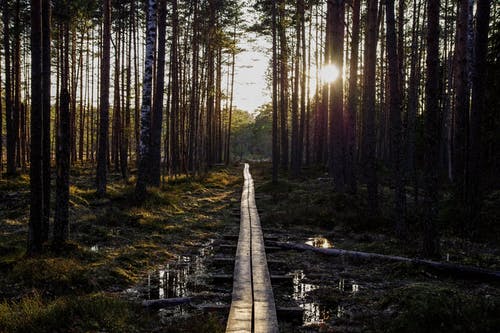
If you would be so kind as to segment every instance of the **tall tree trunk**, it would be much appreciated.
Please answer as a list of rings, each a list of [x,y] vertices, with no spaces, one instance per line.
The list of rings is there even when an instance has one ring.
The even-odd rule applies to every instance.
[[[291,177],[298,177],[300,171],[300,167],[299,128],[299,94],[300,72],[300,59],[301,55],[300,52],[301,30],[300,18],[299,18],[301,9],[299,8],[304,6],[303,5],[300,0],[296,4],[295,29],[296,35],[294,65],[294,75],[292,100],[291,115],[291,123],[292,127],[291,140]]]
[[[356,132],[357,116],[358,94],[358,72],[360,25],[360,0],[353,0],[352,29],[351,50],[349,75],[349,92],[347,104],[347,111],[345,128],[346,144],[346,163],[345,170],[346,184],[349,192],[356,193],[357,189],[356,173],[357,167]]]
[[[171,163],[170,167],[172,171],[177,172],[180,164],[179,157],[179,147],[178,142],[179,134],[177,130],[178,126],[179,110],[179,92],[180,88],[179,81],[179,65],[178,48],[179,28],[177,4],[177,0],[173,0],[172,5],[172,46],[171,44],[172,51],[171,64],[172,71],[171,75],[172,79],[172,83],[171,87],[172,91],[172,95],[170,117],[170,145]]]
[[[106,192],[107,178],[107,167],[108,143],[109,121],[109,91],[110,69],[110,52],[111,30],[111,0],[103,0],[103,13],[104,19],[102,41],[102,54],[100,80],[100,110],[99,133],[98,142],[97,165],[96,177],[97,193],[99,196],[103,196]]]
[[[43,185],[43,213],[42,236],[43,241],[47,241],[49,233],[50,206],[51,188],[51,123],[51,39],[50,35],[51,29],[51,11],[50,0],[42,0],[42,42],[43,80],[42,84],[43,100],[43,159],[42,163]]]
[[[121,107],[120,84],[120,78],[121,66],[120,62],[121,50],[121,27],[117,26],[116,41],[114,44],[115,48],[115,62],[113,92],[113,108],[112,129],[111,152],[111,157],[112,161],[115,171],[119,171],[120,167],[119,157],[119,153],[121,133],[122,132],[121,127],[122,122]],[[121,21],[116,23],[120,25]]]
[[[16,164],[24,170],[25,170],[26,160],[26,133],[24,125],[20,120],[22,111],[21,94],[21,33],[20,10],[20,0],[16,0],[15,7],[14,38],[13,66],[14,90],[13,124],[16,150]]]
[[[0,178],[2,178],[3,170],[4,172],[3,161],[4,161],[3,156],[3,140],[4,139],[0,140]],[[3,138],[3,111],[1,97],[0,100],[0,138]],[[0,55],[0,76],[2,72],[2,62],[1,53]],[[0,83],[0,97],[2,94],[2,87]],[[1,1],[2,6],[5,5]]]
[[[344,27],[345,5],[343,0],[330,1],[328,7],[331,12],[330,20],[332,20],[331,27],[332,40],[331,49],[331,61],[338,69],[340,74],[336,80],[330,84],[330,106],[329,129],[329,170],[334,179],[334,186],[336,191],[343,192],[345,188],[344,169],[345,150],[344,149],[344,119],[343,110],[344,106],[343,99],[343,74],[344,38]]]
[[[198,31],[199,27],[198,12],[198,3],[193,1],[193,17],[192,28],[193,32],[192,41],[192,82],[190,98],[189,123],[190,125],[188,149],[188,168],[189,172],[194,172],[195,168],[195,151],[196,147],[195,142],[197,140],[196,131],[196,122],[198,110],[198,102],[197,97],[199,66],[199,38]]]
[[[469,109],[470,97],[470,88],[468,85],[468,68],[467,49],[469,9],[469,0],[460,0],[458,4],[457,29],[455,45],[454,74],[455,101],[454,130],[453,146],[454,150],[453,159],[453,180],[456,186],[458,199],[465,202],[465,169],[468,144]]]
[[[302,54],[300,93],[300,116],[298,148],[298,154],[299,170],[303,162],[304,156],[304,144],[307,140],[308,131],[306,131],[306,102],[307,94],[306,96],[307,75],[308,71],[307,64],[307,51],[306,47],[305,24],[305,5],[303,0],[300,0],[300,9],[299,13],[300,19],[301,38],[300,42],[302,50]]]
[[[12,89],[11,70],[10,33],[10,13],[8,0],[3,0],[3,19],[4,39],[5,81],[5,106],[7,139],[6,146],[7,156],[6,160],[7,164],[7,173],[12,175],[16,173],[15,152],[15,131],[13,121]]]
[[[40,253],[42,249],[43,195],[42,168],[43,109],[42,83],[42,47],[41,43],[42,39],[41,0],[31,0],[31,100],[31,127],[30,162],[30,187],[31,191],[30,208],[30,215],[27,253],[30,255]]]
[[[427,77],[425,87],[426,97],[424,121],[424,149],[425,153],[424,168],[424,197],[423,201],[424,219],[423,251],[426,256],[431,257],[439,257],[439,237],[436,222],[438,210],[437,204],[439,197],[438,193],[439,189],[438,181],[439,175],[437,166],[439,163],[439,141],[440,133],[439,118],[440,114],[439,105],[439,22],[440,0],[427,2],[427,44],[426,73]]]
[[[485,79],[487,71],[488,36],[491,6],[489,0],[478,0],[477,4],[475,36],[474,45],[474,64],[472,74],[472,98],[470,122],[470,137],[467,182],[467,200],[468,218],[470,225],[466,227],[474,232],[477,216],[480,210],[481,196],[481,189],[483,177],[482,166],[482,153],[481,155],[482,144],[481,127],[483,115],[487,109],[486,100],[486,88]]]
[[[368,200],[369,208],[372,213],[377,213],[378,209],[378,187],[377,172],[376,149],[375,118],[375,84],[377,25],[377,0],[368,0],[367,17],[367,27],[365,41],[364,59],[365,63],[364,68],[364,92],[362,104],[363,117],[362,150],[362,160],[364,176],[368,186]]]
[[[389,75],[390,95],[390,133],[392,153],[391,160],[392,174],[394,190],[394,209],[395,227],[396,235],[401,238],[406,237],[407,229],[405,218],[405,214],[406,196],[404,188],[403,169],[403,151],[402,147],[403,137],[401,122],[401,116],[402,98],[401,94],[402,88],[400,78],[399,56],[397,52],[394,5],[394,0],[386,0],[386,30]]]
[[[123,179],[128,182],[128,152],[130,144],[131,130],[131,91],[132,57],[132,51],[133,35],[132,31],[134,28],[132,23],[129,28],[128,38],[127,61],[127,67],[125,89],[126,93],[125,102],[125,125],[122,132],[122,144],[120,148],[120,167]],[[131,13],[132,17],[135,14]]]
[[[272,77],[272,148],[272,180],[273,184],[277,184],[278,180],[279,155],[278,132],[278,98],[277,94],[278,76],[277,78],[278,70],[277,47],[277,7],[276,1],[273,1],[272,6]]]
[[[156,73],[156,81],[153,106],[152,127],[151,150],[152,160],[151,162],[150,185],[155,186],[160,186],[161,168],[161,136],[163,117],[163,101],[164,93],[165,61],[166,31],[166,16],[167,12],[166,5],[166,0],[159,0],[158,17],[158,49]]]
[[[278,4],[279,22],[278,26],[280,46],[280,121],[281,143],[280,154],[281,152],[281,167],[286,170],[288,167],[289,160],[288,129],[288,55],[288,49],[286,33],[285,14],[285,0],[279,0]]]
[[[235,21],[233,33],[233,45],[234,49],[232,50],[231,59],[230,87],[229,108],[229,114],[227,128],[226,150],[225,155],[226,159],[225,162],[227,166],[230,162],[230,154],[231,134],[233,108],[234,90],[235,75],[235,71],[236,63],[235,65],[237,49],[236,48],[237,41],[236,36],[237,36],[238,18],[236,18]],[[274,40],[273,48],[277,47]],[[274,22],[274,29],[276,24],[275,20]],[[275,7],[275,3],[273,3],[273,8]],[[277,69],[274,66],[273,71]],[[274,16],[274,20],[277,18]],[[272,32],[275,34],[275,31]],[[275,51],[275,49],[272,50]]]
[[[70,93],[69,94],[68,84],[70,72],[69,67],[69,30],[68,23],[64,23],[63,50],[63,55],[61,79],[60,104],[60,108],[56,157],[56,166],[57,170],[56,183],[56,207],[54,219],[54,229],[53,236],[55,249],[61,249],[62,245],[66,242],[69,236],[69,174],[71,155],[71,143],[69,139],[71,134]]]
[[[147,10],[147,31],[145,65],[143,83],[143,92],[141,114],[141,131],[140,152],[140,156],[137,181],[135,191],[136,196],[138,200],[143,200],[146,194],[146,189],[149,175],[151,171],[150,167],[151,159],[150,145],[151,135],[151,108],[154,54],[154,46],[156,38],[156,0],[149,0]]]

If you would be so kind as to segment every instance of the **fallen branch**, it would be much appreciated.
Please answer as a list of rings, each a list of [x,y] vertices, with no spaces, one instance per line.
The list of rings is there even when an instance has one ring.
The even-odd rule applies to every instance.
[[[319,248],[304,244],[291,243],[287,242],[277,242],[276,246],[285,249],[290,249],[304,251],[311,251],[333,256],[346,256],[355,258],[368,260],[373,259],[378,259],[387,261],[402,262],[408,263],[433,269],[437,271],[452,274],[460,277],[467,278],[485,279],[500,282],[500,271],[487,270],[482,268],[434,261],[422,259],[401,257],[402,256],[383,255],[381,254],[330,248]]]
[[[176,298],[157,299],[151,300],[144,300],[142,303],[143,306],[149,309],[153,309],[155,310],[179,305],[186,304],[190,303],[193,299],[192,297],[180,297]]]

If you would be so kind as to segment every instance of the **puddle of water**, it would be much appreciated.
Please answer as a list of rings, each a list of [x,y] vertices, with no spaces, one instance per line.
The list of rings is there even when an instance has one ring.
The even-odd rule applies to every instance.
[[[304,311],[303,318],[303,323],[305,326],[313,324],[319,324],[323,322],[330,317],[329,311],[322,305],[317,302],[312,301],[307,298],[308,293],[320,287],[318,285],[309,283],[303,282],[305,278],[304,272],[300,270],[298,271],[292,272],[293,278],[293,283],[294,289],[292,297]]]
[[[358,283],[346,281],[344,278],[340,278],[338,283],[338,287],[339,291],[344,292],[351,292],[354,294],[358,292],[359,292],[360,287]]]
[[[199,248],[196,253],[188,255],[179,255],[174,262],[165,265],[159,266],[157,270],[148,274],[147,281],[147,299],[157,299],[190,296],[192,293],[201,291],[204,285],[205,279],[208,274],[206,260],[213,252],[213,240]]]
[[[302,270],[292,272],[294,289],[292,297],[300,307],[304,309],[303,322],[304,326],[323,323],[333,316],[340,318],[345,316],[346,312],[344,306],[338,305],[336,310],[331,310],[327,308],[319,302],[312,300],[308,297],[308,293],[314,290],[319,289],[320,285],[306,282],[305,281],[306,276]],[[355,294],[360,292],[360,285],[352,281],[347,280],[343,278],[339,278],[337,285],[338,291]]]
[[[308,240],[304,243],[307,245],[308,245],[319,248],[334,248],[333,243],[332,243],[327,239],[323,237],[311,237],[313,238],[308,238]]]

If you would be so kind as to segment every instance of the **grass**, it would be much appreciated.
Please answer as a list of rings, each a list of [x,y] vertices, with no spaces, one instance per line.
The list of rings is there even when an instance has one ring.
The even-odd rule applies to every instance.
[[[500,326],[500,298],[496,296],[471,295],[450,286],[425,283],[415,283],[392,290],[379,302],[382,308],[394,307],[395,305],[402,310],[395,313],[393,317],[381,323],[385,331],[392,332],[496,332]]]
[[[75,167],[71,177],[70,198],[70,241],[62,251],[55,253],[47,243],[43,255],[32,258],[25,257],[29,196],[29,177],[25,175],[0,180],[0,218],[2,222],[0,229],[0,332],[120,332],[153,331],[159,322],[158,317],[146,323],[136,318],[151,316],[134,304],[119,297],[119,292],[138,283],[146,276],[148,271],[167,263],[193,246],[213,237],[223,229],[229,217],[229,205],[239,195],[241,183],[240,170],[219,168],[202,177],[184,177],[167,178],[160,189],[149,189],[147,198],[140,205],[135,202],[133,182],[124,183],[116,173],[109,176],[108,195],[102,200],[95,195],[92,170]],[[208,328],[217,332],[219,325],[215,319],[211,322],[199,321],[200,329]],[[97,245],[98,251],[90,249]]]
[[[137,318],[134,314],[138,309],[132,304],[113,296],[101,293],[75,297],[63,297],[47,302],[38,292],[32,295],[23,297],[20,301],[0,303],[0,331],[4,332],[19,333],[66,332],[88,332],[95,331],[118,332],[132,332],[137,331],[135,322]]]

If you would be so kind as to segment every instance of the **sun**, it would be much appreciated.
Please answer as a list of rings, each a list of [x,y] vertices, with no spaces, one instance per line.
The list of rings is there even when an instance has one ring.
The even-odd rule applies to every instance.
[[[327,84],[332,83],[337,80],[340,74],[339,68],[336,65],[332,64],[325,64],[320,70],[320,78],[323,83]]]

